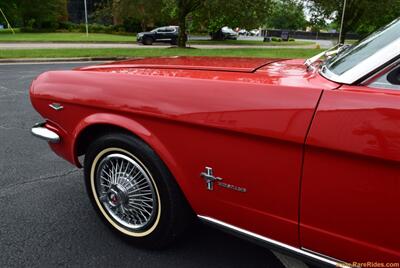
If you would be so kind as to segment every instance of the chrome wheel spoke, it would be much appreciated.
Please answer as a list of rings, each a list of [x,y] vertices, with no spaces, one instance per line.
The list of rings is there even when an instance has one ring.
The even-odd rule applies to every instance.
[[[145,229],[154,220],[158,207],[155,189],[149,173],[141,166],[139,162],[130,157],[119,153],[108,155],[102,159],[97,168],[96,177],[97,195],[101,204],[112,218],[122,226],[131,230],[138,230]]]

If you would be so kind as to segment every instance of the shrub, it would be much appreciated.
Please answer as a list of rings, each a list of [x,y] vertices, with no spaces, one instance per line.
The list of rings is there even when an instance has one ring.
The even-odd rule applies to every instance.
[[[73,31],[78,29],[78,28],[77,24],[75,24],[71,22],[65,21],[67,22],[60,22],[59,25],[58,30],[64,30]]]
[[[275,42],[280,42],[283,40],[280,38],[272,37],[271,40]]]
[[[54,31],[59,28],[59,23],[54,21],[44,21],[39,24],[41,25],[37,25],[37,28],[41,29],[46,30]]]
[[[39,28],[35,28],[28,26],[24,27],[21,27],[20,30],[21,32],[30,33],[38,33],[49,32],[53,32],[56,30],[54,29],[49,29]]]
[[[0,32],[0,34],[11,34],[12,32],[12,30],[10,29],[1,29]],[[20,28],[15,28],[13,29],[15,33],[16,33],[20,32]]]
[[[89,24],[89,32],[94,33],[107,33],[109,34],[119,32],[124,32],[125,30],[123,26],[121,25],[111,25],[107,26],[99,24]],[[86,32],[86,25],[84,24],[80,24],[76,26],[79,32]]]
[[[42,23],[41,27],[37,27],[34,20],[25,27],[21,28],[21,32],[27,32],[31,33],[42,32],[82,32],[82,33],[86,32],[86,24],[82,23],[80,24],[76,24],[69,22],[62,22],[54,24],[55,23]],[[111,25],[107,26],[100,24],[89,24],[89,33],[106,33],[110,34],[115,33],[126,33],[126,29],[125,29],[124,25]]]
[[[25,26],[21,28],[21,32],[28,32],[32,33],[39,32],[53,32],[60,27],[58,22],[48,20],[44,21],[38,21],[34,19],[30,19],[26,24]]]

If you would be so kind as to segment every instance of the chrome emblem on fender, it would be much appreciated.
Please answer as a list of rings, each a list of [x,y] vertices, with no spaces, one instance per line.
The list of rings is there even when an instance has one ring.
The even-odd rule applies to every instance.
[[[62,110],[64,107],[59,103],[53,103],[48,105],[50,106],[50,107],[55,110],[58,111]]]
[[[228,189],[244,193],[248,192],[247,191],[247,189],[242,187],[237,186],[230,184],[222,182],[219,181],[217,184],[222,187]]]
[[[213,169],[210,167],[206,167],[205,170],[205,172],[203,172],[200,174],[204,179],[205,180],[207,185],[207,189],[211,191],[213,190],[213,187],[214,181],[220,181],[224,179],[217,177],[213,176]]]
[[[205,181],[207,186],[207,190],[208,190],[212,191],[214,186],[214,182],[217,182],[217,185],[222,187],[228,189],[244,193],[247,192],[247,189],[242,187],[237,186],[223,182],[222,181],[223,179],[219,177],[216,177],[212,174],[214,174],[213,169],[210,167],[205,167],[205,171],[200,174],[200,175]]]

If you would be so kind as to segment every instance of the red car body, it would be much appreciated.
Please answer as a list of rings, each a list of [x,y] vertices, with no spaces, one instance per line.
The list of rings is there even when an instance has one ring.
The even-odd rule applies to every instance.
[[[290,249],[348,262],[398,262],[400,258],[400,171],[400,91],[372,88],[367,85],[344,85],[327,80],[315,70],[308,70],[301,60],[188,57],[175,57],[123,61],[67,71],[54,71],[42,74],[33,83],[30,90],[32,105],[46,120],[46,127],[60,135],[60,143],[50,145],[57,154],[80,168],[78,156],[82,153],[86,140],[102,127],[112,126],[128,131],[143,140],[158,154],[175,178],[195,213],[205,219],[215,219],[215,223],[222,222],[254,237],[279,243]],[[246,190],[238,191],[216,186],[212,192],[206,189],[204,180],[199,176],[206,166],[212,166],[216,175],[223,177],[227,183]],[[48,107],[53,103],[63,104],[64,109],[60,111]]]

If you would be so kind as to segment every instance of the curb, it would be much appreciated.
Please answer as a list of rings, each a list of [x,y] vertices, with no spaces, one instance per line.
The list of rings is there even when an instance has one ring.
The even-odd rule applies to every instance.
[[[128,57],[77,57],[75,58],[26,58],[6,59],[0,59],[0,63],[31,63],[50,62],[67,62],[88,61],[109,61],[124,60],[130,58]]]

